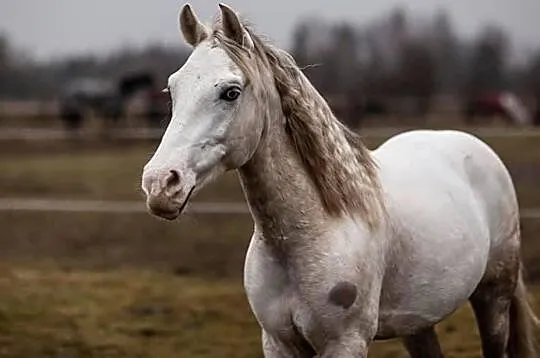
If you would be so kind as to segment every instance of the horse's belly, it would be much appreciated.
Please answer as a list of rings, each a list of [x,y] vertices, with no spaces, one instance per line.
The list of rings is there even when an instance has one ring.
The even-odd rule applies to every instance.
[[[456,286],[452,289],[442,289],[437,285],[433,285],[432,290],[421,288],[419,292],[409,292],[402,298],[403,302],[399,305],[384,306],[380,306],[377,338],[389,338],[408,335],[412,334],[424,328],[432,326],[444,319],[466,303],[482,276],[482,272],[477,272],[467,284]]]
[[[475,240],[471,238],[457,248],[445,247],[441,245],[433,245],[433,257],[423,255],[423,259],[417,258],[410,261],[410,265],[404,264],[397,273],[383,284],[379,313],[379,325],[378,334],[379,338],[409,335],[423,328],[431,326],[439,322],[467,302],[484,275],[489,255],[489,240],[480,238]]]
[[[419,309],[414,305],[409,306],[405,305],[402,307],[381,308],[379,312],[379,319],[376,339],[386,339],[405,336],[413,334],[423,329],[434,325],[441,321],[467,302],[468,295],[460,295],[451,301],[446,303],[435,309],[428,301],[428,305],[432,308],[423,309]]]

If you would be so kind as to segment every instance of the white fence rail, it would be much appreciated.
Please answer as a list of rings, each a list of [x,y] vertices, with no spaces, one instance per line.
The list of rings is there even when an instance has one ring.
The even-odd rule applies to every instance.
[[[143,201],[109,201],[87,200],[53,199],[21,198],[0,198],[0,211],[34,211],[57,212],[116,213],[124,214],[135,213],[146,213],[147,211]],[[215,214],[231,215],[232,214],[249,214],[249,210],[246,204],[242,202],[193,202],[186,208],[186,214],[198,215]],[[540,219],[540,208],[524,208],[520,211],[522,219]]]
[[[58,199],[15,198],[2,198],[0,201],[0,211],[40,211],[55,212],[120,213],[146,213],[147,210],[143,201],[114,201],[82,200]],[[249,214],[247,204],[238,202],[194,202],[189,204],[186,210],[187,214]]]

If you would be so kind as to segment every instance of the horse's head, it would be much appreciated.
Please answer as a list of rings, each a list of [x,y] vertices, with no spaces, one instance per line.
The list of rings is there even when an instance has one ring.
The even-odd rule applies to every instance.
[[[180,13],[180,28],[185,39],[194,49],[191,55],[183,66],[169,77],[167,89],[172,101],[172,118],[154,155],[145,166],[142,177],[142,188],[147,197],[147,206],[152,213],[164,218],[173,219],[179,215],[192,194],[214,178],[225,171],[238,168],[247,162],[256,150],[263,131],[264,121],[260,113],[261,107],[257,103],[261,100],[257,82],[247,75],[250,71],[255,73],[256,61],[244,60],[242,68],[238,59],[233,60],[234,54],[245,59],[254,58],[254,43],[249,33],[244,27],[235,13],[225,5],[221,5],[221,25],[212,32],[196,18],[189,5],[185,5]]]

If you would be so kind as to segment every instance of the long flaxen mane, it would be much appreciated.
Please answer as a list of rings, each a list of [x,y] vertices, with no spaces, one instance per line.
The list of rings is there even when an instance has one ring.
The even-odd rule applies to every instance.
[[[264,41],[244,23],[244,28],[251,38],[254,47],[249,50],[224,36],[218,20],[214,26],[212,37],[216,45],[222,47],[236,64],[240,67],[250,82],[259,82],[259,87],[267,88],[268,84],[261,72],[269,71],[278,92],[289,138],[301,161],[316,187],[324,207],[329,214],[337,216],[345,213],[360,214],[371,228],[377,226],[384,208],[375,162],[357,134],[352,132],[337,119],[324,99],[312,85],[288,53]]]

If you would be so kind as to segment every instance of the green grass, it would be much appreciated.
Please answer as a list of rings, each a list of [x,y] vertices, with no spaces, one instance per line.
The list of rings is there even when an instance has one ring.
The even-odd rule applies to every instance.
[[[183,216],[179,221],[171,222],[156,219],[145,213],[134,214],[77,213],[32,212],[0,212],[0,260],[28,263],[47,261],[54,262],[65,268],[86,269],[112,269],[120,267],[140,267],[204,277],[241,277],[244,257],[253,228],[252,219],[247,215],[208,215],[195,217]]]
[[[252,218],[248,215],[209,215],[189,217],[184,215],[179,221],[171,222],[158,220],[145,213],[134,214],[79,213],[30,212],[1,212],[0,217],[0,261],[27,263],[49,261],[68,269],[113,269],[121,267],[144,268],[208,278],[241,278],[244,258],[253,229]],[[523,242],[523,254],[527,270],[531,279],[540,280],[540,241],[537,236],[540,231],[540,220],[522,220]]]
[[[87,271],[67,272],[45,266],[37,268],[15,268],[11,266],[1,271],[0,289],[3,293],[0,302],[0,356],[13,358],[52,357],[233,357],[258,357],[259,346],[255,323],[250,313],[239,282],[194,279],[140,270],[117,270],[113,272],[97,272]]]
[[[247,215],[186,217],[175,223],[159,221],[144,214],[135,215],[28,213],[0,214],[2,233],[0,237],[0,318],[0,357],[19,358],[63,357],[82,358],[104,357],[125,358],[163,358],[260,357],[260,332],[247,305],[241,281],[243,261],[252,228],[251,218]],[[467,358],[478,357],[480,346],[471,312],[466,306],[438,327],[446,357]],[[529,278],[540,279],[540,243],[536,236],[540,228],[539,220],[525,220],[523,224],[524,238],[523,251]],[[397,341],[375,343],[370,357],[394,358],[407,357]],[[540,287],[534,291],[540,303]]]
[[[260,332],[247,305],[241,282],[243,262],[253,225],[249,215],[216,215],[185,217],[175,222],[160,221],[146,214],[62,213],[45,212],[0,212],[0,358],[71,357],[159,358],[260,357]],[[3,197],[60,197],[74,199],[143,200],[139,188],[141,169],[156,146],[154,142],[135,144],[88,143],[77,145],[63,143],[19,144],[17,148],[0,143],[0,186]],[[525,207],[540,207],[537,170],[540,166],[540,142],[531,138],[509,139],[487,139],[513,172],[521,205]],[[448,357],[470,358],[479,356],[479,343],[470,309],[464,308],[438,328]],[[540,220],[523,220],[523,254],[530,280],[540,280]],[[230,173],[201,192],[196,200],[244,200],[236,176]],[[395,341],[376,343],[371,356],[387,358],[407,357]],[[384,138],[366,137],[365,142],[371,148],[379,144]],[[535,289],[536,296],[540,301],[540,289]]]
[[[206,280],[142,270],[84,271],[63,271],[53,266],[34,266],[9,266],[0,268],[0,289],[3,293],[0,302],[0,356],[13,358],[64,357],[167,358],[171,357],[194,358],[261,357],[260,331],[250,311],[240,282],[227,280]],[[480,346],[471,312],[466,306],[438,327],[447,357],[479,357]],[[407,357],[397,341],[377,342],[373,347],[370,357]]]
[[[2,165],[1,186],[11,195],[34,196],[84,197],[98,199],[107,198],[109,192],[117,199],[135,198],[138,194],[138,181],[145,159],[149,157],[144,150],[128,150],[120,153],[93,153],[69,154],[16,156],[9,158],[3,158]]]
[[[57,197],[78,199],[127,200],[143,200],[140,188],[140,178],[143,167],[155,149],[156,144],[147,143],[138,145],[108,145],[104,143],[102,148],[84,149],[79,147],[56,149],[38,147],[34,150],[25,146],[18,155],[12,149],[0,154],[0,186],[4,196],[33,197]],[[535,190],[540,174],[540,141],[536,138],[490,138],[486,140],[503,159],[514,176],[522,207],[540,207],[540,190]],[[201,191],[195,199],[203,201],[243,201],[243,197],[237,177],[234,173],[229,173]],[[385,138],[381,137],[365,137],[365,142],[371,149],[380,144]]]
[[[143,200],[140,188],[140,180],[143,167],[150,157],[153,149],[149,146],[142,146],[133,148],[115,148],[109,151],[100,150],[92,151],[82,151],[71,153],[28,153],[16,155],[0,156],[0,186],[3,190],[2,196],[29,197],[53,197],[77,199],[128,200]],[[242,200],[242,195],[239,183],[234,173],[228,173],[216,183],[212,184],[203,190],[198,197],[199,200]]]

